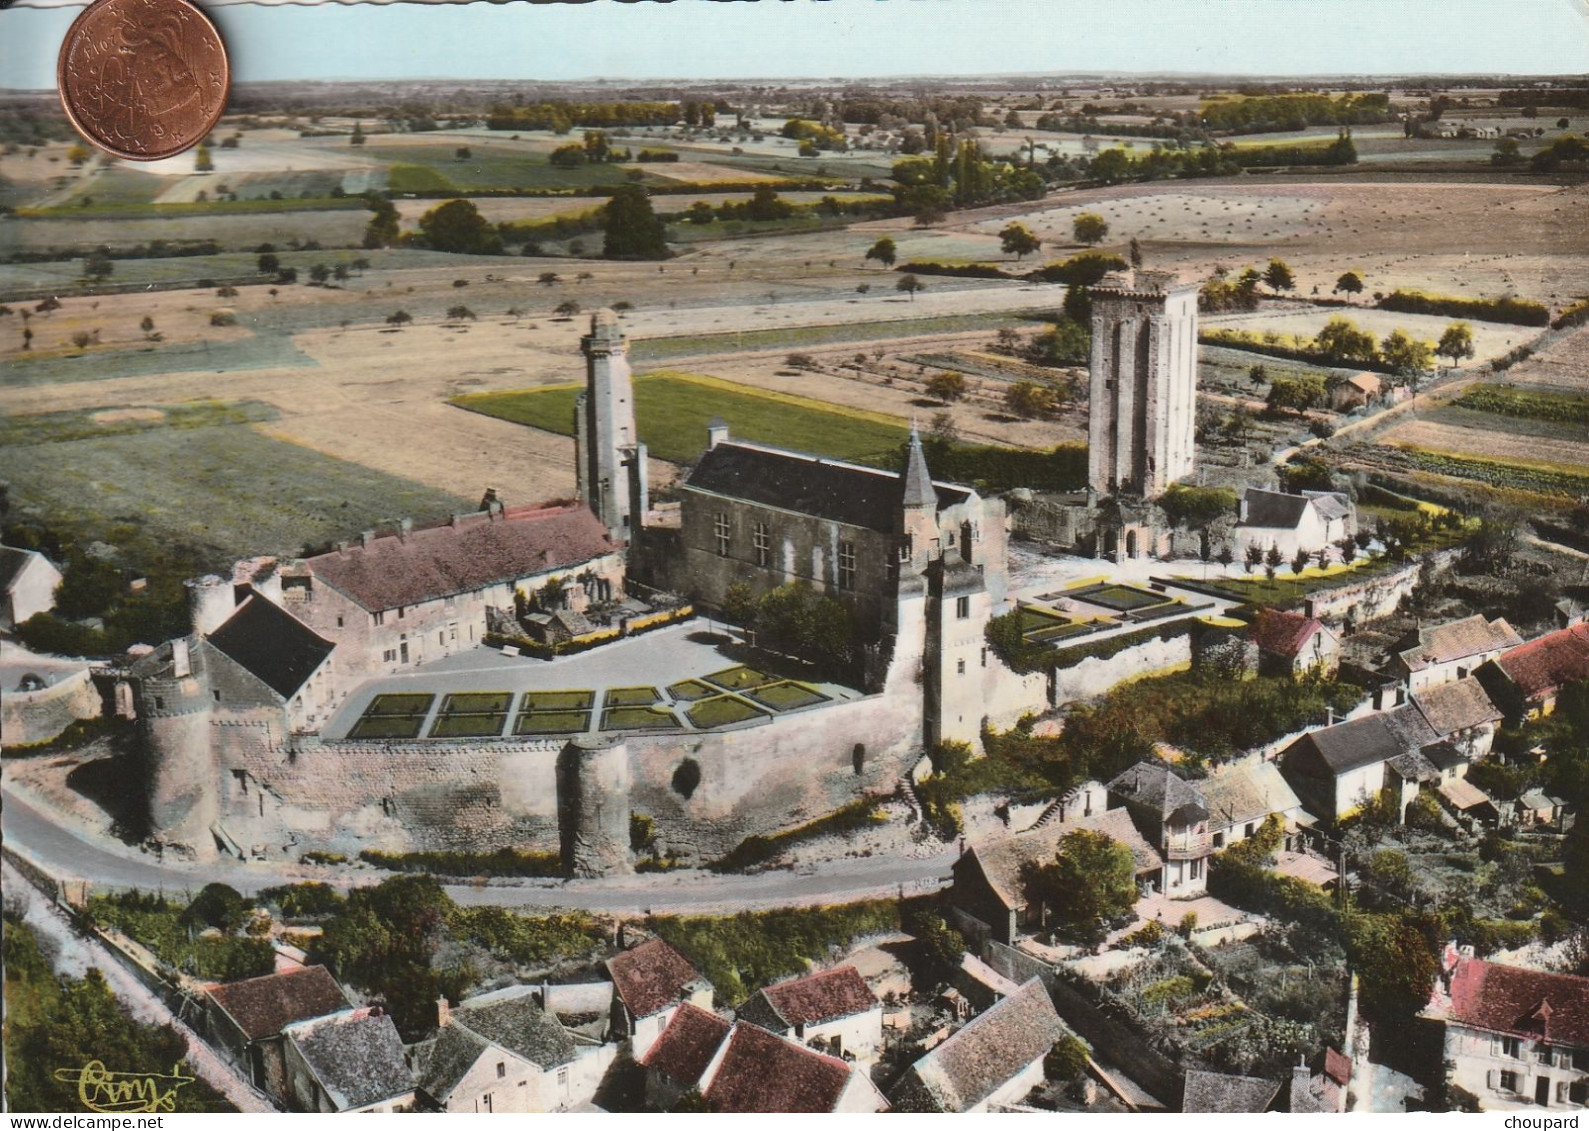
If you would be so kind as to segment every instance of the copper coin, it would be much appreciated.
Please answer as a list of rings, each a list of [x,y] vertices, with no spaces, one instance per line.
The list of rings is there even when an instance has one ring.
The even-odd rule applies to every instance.
[[[85,138],[117,157],[149,162],[181,153],[202,141],[214,127],[224,110],[230,81],[229,66],[222,40],[211,22],[187,0],[96,0],[72,24],[58,58],[58,82],[66,115]]]

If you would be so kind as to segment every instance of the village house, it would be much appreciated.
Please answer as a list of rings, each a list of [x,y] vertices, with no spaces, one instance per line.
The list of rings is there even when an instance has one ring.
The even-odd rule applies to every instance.
[[[1034,977],[1013,994],[985,1011],[911,1065],[889,1095],[895,1111],[981,1113],[1017,1103],[1044,1081],[1043,1060],[1058,1040],[1069,1032],[1059,1017],[1042,982]]]
[[[968,1013],[982,1012],[1018,991],[1019,985],[1003,975],[974,955],[966,952],[950,977],[950,986],[964,1004]]]
[[[1349,1058],[1332,1047],[1326,1047],[1317,1071],[1312,1071],[1306,1063],[1293,1067],[1289,1088],[1287,1111],[1293,1114],[1342,1113],[1347,1110],[1352,1063]]]
[[[1383,381],[1378,375],[1365,372],[1330,382],[1327,389],[1330,407],[1337,412],[1349,412],[1378,402],[1384,395]]]
[[[1523,793],[1513,804],[1511,817],[1518,827],[1524,829],[1563,831],[1564,820],[1569,816],[1569,807],[1563,799],[1546,793],[1538,788]]]
[[[49,611],[55,607],[55,593],[63,578],[61,571],[39,551],[0,546],[0,630],[9,631],[39,613]]]
[[[1251,628],[1251,637],[1258,650],[1258,669],[1260,674],[1299,677],[1310,673],[1333,674],[1339,666],[1341,644],[1338,635],[1317,619],[1293,612],[1267,608],[1260,611]]]
[[[275,1098],[285,1100],[289,1095],[284,1056],[282,1031],[292,1024],[345,1011],[353,1004],[327,968],[317,965],[283,973],[276,973],[234,982],[206,985],[199,1001],[201,1008],[194,1021],[194,1028],[254,1085]]]
[[[952,867],[953,880],[949,898],[963,929],[1010,945],[1022,931],[1041,930],[1046,924],[1046,907],[1029,895],[1024,875],[1028,868],[1054,862],[1062,837],[1080,829],[1103,833],[1132,852],[1138,882],[1146,886],[1160,883],[1165,864],[1155,848],[1138,831],[1126,809],[1120,808],[1051,823],[992,843],[969,846]]]
[[[1262,1113],[1270,1110],[1280,1090],[1279,1082],[1260,1078],[1189,1069],[1186,1075],[1183,1093],[1182,1111],[1186,1113]]]
[[[514,986],[465,1000],[452,1009],[443,998],[437,1002],[438,1024],[436,1032],[414,1051],[420,1105],[426,1110],[472,1113],[538,1113],[564,1111],[590,1101],[617,1049],[569,1033],[556,1015],[542,1008],[533,986]]]
[[[718,1113],[871,1113],[885,1110],[889,1106],[863,1069],[839,1059],[813,1050],[745,1021],[735,1022],[700,1076],[699,1087],[709,1109]]]
[[[617,599],[623,595],[626,558],[594,515],[583,505],[508,508],[488,499],[485,510],[426,525],[403,524],[395,530],[367,532],[359,542],[281,567],[281,603],[320,635],[336,643],[344,677],[394,672],[480,645],[487,634],[487,609],[507,610],[549,591],[559,606],[581,613],[592,603]]]
[[[285,1066],[289,1089],[288,1100],[291,1110],[319,1113],[384,1113],[413,1110],[415,1086],[404,1048],[392,1018],[378,1007],[363,1007],[291,1025],[283,1029]]]
[[[1557,697],[1567,684],[1589,679],[1589,624],[1578,624],[1549,633],[1510,649],[1479,669],[1478,676],[1491,698],[1513,723],[1550,714],[1555,708]]]
[[[610,1030],[617,1040],[630,1040],[634,1057],[639,1060],[666,1027],[674,1011],[685,1000],[708,1012],[712,1008],[714,989],[684,956],[662,939],[654,938],[621,952],[604,963],[614,987]]]
[[[882,1006],[855,968],[847,965],[762,988],[736,1010],[737,1017],[832,1055],[868,1064],[874,1062],[882,1047]]]
[[[1441,971],[1424,1016],[1442,1023],[1447,1084],[1473,1095],[1483,1110],[1509,1110],[1529,1107],[1579,1109],[1589,1106],[1589,978],[1543,972],[1490,962],[1473,957],[1472,948],[1452,945],[1446,948]]]
[[[667,1111],[687,1092],[700,1091],[701,1079],[732,1028],[732,1022],[686,1001],[675,1010],[665,1029],[638,1061],[646,1071],[646,1098],[648,1109]]]
[[[1491,621],[1478,614],[1469,617],[1439,625],[1422,626],[1397,645],[1391,668],[1411,692],[1466,678],[1482,665],[1524,642],[1503,617]]]
[[[1274,763],[1265,761],[1246,761],[1225,766],[1196,784],[1208,811],[1209,848],[1213,853],[1253,837],[1271,816],[1277,816],[1286,829],[1293,829],[1302,811],[1301,802]]]
[[[1140,833],[1164,860],[1157,886],[1166,894],[1178,898],[1191,898],[1206,892],[1208,863],[1212,852],[1208,804],[1200,790],[1161,764],[1143,761],[1131,766],[1107,784],[1110,806],[1124,805]]]
[[[1273,547],[1289,562],[1302,549],[1312,554],[1331,549],[1337,542],[1356,533],[1356,510],[1348,496],[1342,493],[1306,491],[1294,494],[1250,486],[1244,489],[1239,506],[1238,522],[1233,531],[1234,553],[1241,560],[1251,545],[1266,553]]]
[[[1421,778],[1435,773],[1435,767],[1414,761],[1391,770],[1390,763],[1404,754],[1415,754],[1440,740],[1416,707],[1409,704],[1389,711],[1375,713],[1313,731],[1297,739],[1280,757],[1281,772],[1311,814],[1325,820],[1336,821],[1372,802],[1387,785],[1396,784],[1402,789],[1401,808],[1416,794]]]
[[[1496,731],[1503,717],[1502,712],[1489,697],[1478,679],[1470,676],[1453,682],[1439,684],[1413,694],[1412,703],[1419,711],[1432,731],[1444,742],[1462,753],[1466,762],[1485,758],[1491,751]],[[1465,764],[1459,776],[1466,776]]]

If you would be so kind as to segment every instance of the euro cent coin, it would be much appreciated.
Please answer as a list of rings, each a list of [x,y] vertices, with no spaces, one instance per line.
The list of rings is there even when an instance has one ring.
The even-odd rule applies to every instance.
[[[187,0],[96,0],[72,23],[58,59],[58,82],[65,112],[78,131],[93,144],[122,159],[152,161],[180,154],[201,142],[215,126],[225,107],[231,77],[222,39],[208,18]]]

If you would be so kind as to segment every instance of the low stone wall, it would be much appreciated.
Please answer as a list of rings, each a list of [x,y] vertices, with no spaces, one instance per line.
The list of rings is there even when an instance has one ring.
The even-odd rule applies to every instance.
[[[1115,1066],[1173,1110],[1179,1110],[1184,1088],[1184,1072],[1173,1060],[1149,1046],[1148,1035],[1115,1007],[1096,999],[1065,977],[1055,976],[1049,986],[1052,1000],[1062,1019],[1092,1046],[1095,1057],[1106,1064]]]
[[[614,989],[612,982],[603,982],[544,986],[541,996],[543,1008],[561,1014],[607,1013],[611,1007]]]
[[[1169,668],[1190,664],[1192,659],[1191,634],[1182,634],[1168,640],[1155,638],[1126,649],[1108,658],[1087,657],[1071,667],[1056,669],[1051,690],[1051,705],[1056,707],[1070,702],[1092,698],[1104,694],[1120,682]]]
[[[44,743],[56,738],[76,720],[98,717],[102,712],[102,702],[88,669],[84,668],[65,677],[51,685],[36,691],[7,691],[0,699],[0,735],[7,750]]]
[[[1403,599],[1413,593],[1418,584],[1422,563],[1418,560],[1412,560],[1396,570],[1368,578],[1356,584],[1318,591],[1308,595],[1305,602],[1305,611],[1308,616],[1339,626],[1347,623],[1360,624],[1394,613]],[[1459,551],[1452,549],[1434,554],[1435,570],[1439,572],[1448,568]]]

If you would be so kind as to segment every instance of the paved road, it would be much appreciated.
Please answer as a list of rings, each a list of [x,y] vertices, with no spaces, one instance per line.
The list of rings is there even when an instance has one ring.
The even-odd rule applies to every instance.
[[[749,876],[719,876],[697,870],[595,880],[530,880],[448,885],[447,890],[459,903],[634,913],[710,913],[851,901],[935,890],[946,881],[958,851],[951,849],[920,858],[877,857],[842,860],[799,872],[778,871]],[[346,887],[375,882],[389,874],[363,867],[339,871],[222,860],[200,866],[167,862],[137,850],[88,838],[56,822],[41,808],[5,787],[0,825],[6,843],[20,849],[59,877],[85,879],[104,887],[195,891],[207,883],[220,880],[249,895],[265,887],[310,877]]]

